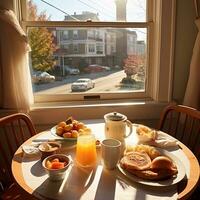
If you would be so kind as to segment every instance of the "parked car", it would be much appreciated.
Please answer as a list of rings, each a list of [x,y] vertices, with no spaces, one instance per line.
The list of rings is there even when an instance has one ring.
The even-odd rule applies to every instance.
[[[46,72],[42,72],[40,75],[42,81],[45,82],[54,82],[55,80],[55,76],[51,75],[50,74]]]
[[[35,71],[34,73],[33,71],[32,78],[32,82],[35,83],[39,83],[40,79],[40,76],[39,75],[43,72],[39,71]]]
[[[91,89],[95,87],[95,82],[92,80],[88,78],[80,78],[82,79],[78,79],[76,82],[72,83],[71,88],[71,90],[72,92],[77,91],[85,91],[89,89]]]
[[[65,72],[70,75],[76,75],[80,74],[80,70],[77,68],[70,66],[64,66]]]
[[[43,83],[54,82],[55,80],[55,76],[48,74],[50,73],[38,71],[36,72],[34,72],[32,76],[32,82],[35,83]]]
[[[102,66],[102,68],[106,71],[110,71],[112,69],[110,67],[106,66]]]
[[[105,71],[105,68],[104,70],[103,66],[95,64],[93,64],[88,66],[83,70],[88,73],[93,73]]]

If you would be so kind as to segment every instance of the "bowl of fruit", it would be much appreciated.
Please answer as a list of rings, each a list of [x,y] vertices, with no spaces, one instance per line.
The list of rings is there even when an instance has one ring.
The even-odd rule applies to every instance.
[[[74,119],[73,117],[68,117],[66,121],[62,121],[57,124],[57,125],[52,128],[51,129],[51,133],[54,135],[67,140],[77,140],[78,135],[83,134],[89,134],[91,133],[91,129],[87,127],[84,123]]]
[[[68,156],[64,154],[56,154],[49,156],[44,159],[42,163],[42,165],[45,170],[48,174],[49,175],[49,179],[53,181],[58,181],[64,179],[66,172],[66,171],[72,162],[72,159]]]

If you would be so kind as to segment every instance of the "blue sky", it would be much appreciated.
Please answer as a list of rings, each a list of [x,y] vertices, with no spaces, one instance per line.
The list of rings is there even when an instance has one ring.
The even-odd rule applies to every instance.
[[[44,0],[47,2],[57,7],[71,15],[75,12],[79,14],[83,11],[90,11],[95,13],[99,13],[99,16],[102,21],[111,21],[115,20],[115,0]],[[128,0],[127,3],[127,21],[144,21],[145,19],[145,14],[146,0]],[[51,19],[54,20],[63,20],[64,18],[64,14],[60,11],[59,11],[45,3],[40,0],[33,0],[34,3],[38,6],[38,10],[40,11],[44,11],[44,10],[51,15]]]
[[[101,21],[115,21],[116,19],[116,11],[115,0],[43,0],[62,10],[70,15],[73,15],[75,11],[77,14],[81,14],[83,10],[84,11],[89,11],[94,13],[98,13]],[[145,21],[145,17],[146,0],[127,0],[127,21]],[[33,0],[34,4],[36,4],[39,12],[44,11],[46,11],[47,14],[51,16],[51,20],[60,21],[64,19],[65,14],[58,10],[50,6],[46,3],[41,1],[42,0]],[[138,32],[138,39],[144,39],[145,35],[144,33]]]

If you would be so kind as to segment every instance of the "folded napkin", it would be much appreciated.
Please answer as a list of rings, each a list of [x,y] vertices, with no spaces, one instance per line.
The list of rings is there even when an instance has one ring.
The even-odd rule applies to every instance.
[[[164,147],[162,146],[167,147],[174,147],[178,146],[178,140],[167,134],[161,131],[157,131],[157,135],[158,134],[156,139],[155,142],[156,145],[159,146]]]
[[[156,136],[155,140],[146,141],[144,142],[145,141],[140,141],[139,137],[138,139],[138,143],[141,143],[145,144],[143,143],[150,145],[162,148],[175,147],[179,146],[178,145],[178,140],[167,134],[161,131],[155,131],[157,132],[157,136]]]
[[[24,156],[28,157],[26,156],[30,157],[35,156],[39,154],[39,150],[37,145],[31,144],[29,145],[22,145],[22,149],[24,153]]]

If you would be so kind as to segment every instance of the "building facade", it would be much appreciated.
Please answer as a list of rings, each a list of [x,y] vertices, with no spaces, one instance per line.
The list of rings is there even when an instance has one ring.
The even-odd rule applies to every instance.
[[[123,29],[117,29],[111,28],[107,29],[103,28],[69,28],[57,27],[54,34],[56,43],[57,49],[54,54],[57,61],[57,65],[62,67],[67,66],[71,66],[81,68],[85,67],[91,64],[95,64],[113,67],[116,65],[123,67],[123,60],[129,55],[136,55],[139,47],[140,53],[142,53],[142,49],[145,44],[144,42],[142,45],[142,41],[138,42],[137,39],[137,33],[134,31]],[[71,16],[66,16],[64,20],[98,20],[98,14],[88,12],[84,12],[78,15],[75,13]]]

